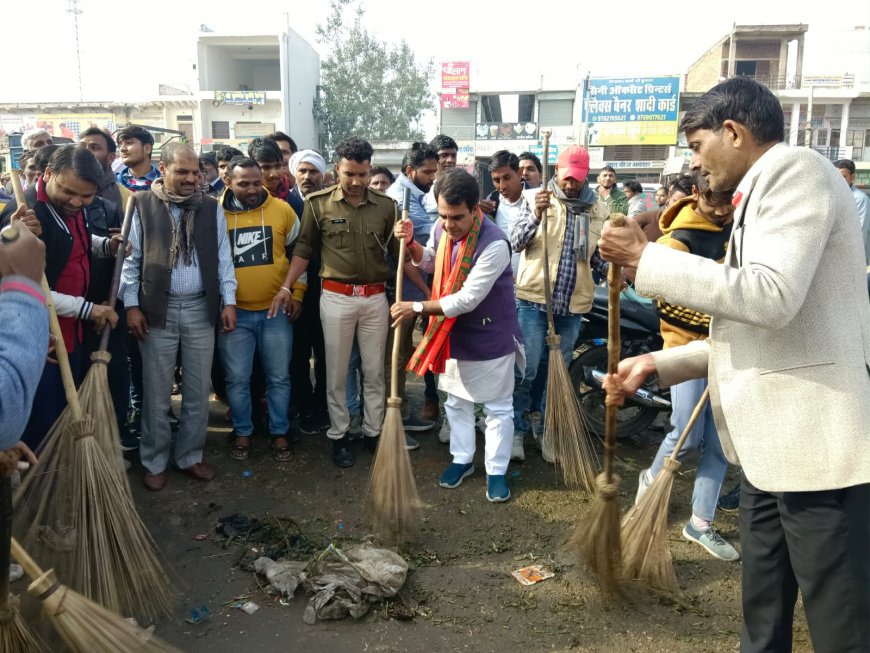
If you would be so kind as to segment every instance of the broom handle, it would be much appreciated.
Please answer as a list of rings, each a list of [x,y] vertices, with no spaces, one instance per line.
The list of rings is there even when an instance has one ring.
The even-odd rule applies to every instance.
[[[11,479],[4,475],[0,474],[0,614],[8,603],[10,578],[9,574],[13,515]]]
[[[13,536],[10,541],[11,554],[22,567],[27,575],[34,580],[44,575],[45,573]],[[8,575],[8,571],[5,573]]]
[[[398,398],[398,381],[399,375],[398,362],[401,349],[401,324],[397,324],[394,328],[392,353],[391,374],[390,398]],[[402,301],[403,281],[404,274],[403,269],[406,251],[406,240],[402,238],[399,245],[399,257],[396,276],[396,301]],[[403,220],[409,220],[410,194],[410,188],[405,187],[403,195],[402,212],[401,216]]]
[[[620,327],[620,295],[622,283],[622,270],[621,266],[611,263],[608,273],[608,373],[613,375],[617,372],[621,350]],[[612,481],[613,461],[616,437],[618,406],[606,402],[605,407],[605,451],[603,467],[603,472],[608,483]],[[622,227],[624,223],[624,215],[614,213],[611,217],[611,222],[614,227]]]
[[[108,306],[115,307],[120,284],[120,279],[126,251],[126,245],[132,224],[132,215],[135,208],[135,196],[131,196],[127,203],[121,231],[122,239],[117,251],[115,258],[115,263],[108,301]],[[106,351],[108,347],[108,343],[112,328],[108,323],[103,327],[99,348],[100,351]]]
[[[69,362],[68,355],[57,317],[51,291],[44,272],[42,279],[42,286],[45,293],[50,319],[50,331],[56,340],[56,356],[60,369],[67,401],[71,409],[74,421],[82,420],[82,413]],[[19,206],[28,206],[18,174],[12,174],[11,179],[16,201]]]
[[[678,456],[690,432],[694,426],[704,407],[709,397],[709,385],[704,391],[695,406],[693,411],[672,452],[668,458],[677,461]]]
[[[543,244],[543,262],[544,274],[543,276],[548,329],[548,335],[551,336],[555,334],[554,322],[552,308],[552,293],[551,282],[549,274],[549,259],[547,225],[547,217],[548,209],[542,212],[541,223],[541,228]],[[543,142],[543,181],[545,191],[549,185],[549,148],[550,130],[542,130]]]

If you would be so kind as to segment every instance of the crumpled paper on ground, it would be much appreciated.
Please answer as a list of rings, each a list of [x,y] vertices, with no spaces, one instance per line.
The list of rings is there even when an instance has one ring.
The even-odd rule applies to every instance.
[[[300,583],[306,591],[313,593],[302,617],[304,622],[312,625],[318,619],[339,619],[348,616],[359,618],[367,614],[372,604],[396,595],[404,584],[409,566],[402,557],[393,551],[373,547],[369,544],[355,545],[343,550],[331,545],[302,569],[302,563],[286,562],[276,563],[267,558],[259,558],[254,564],[258,572],[266,576],[272,587],[286,596],[291,596]]]

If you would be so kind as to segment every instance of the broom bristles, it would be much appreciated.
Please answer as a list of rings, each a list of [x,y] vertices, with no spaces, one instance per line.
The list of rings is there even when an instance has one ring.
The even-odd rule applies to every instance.
[[[18,599],[10,594],[5,605],[0,606],[0,653],[43,653],[47,650],[43,644],[30,630],[18,609]]]
[[[152,620],[170,612],[171,584],[157,557],[156,546],[138,514],[129,491],[129,486],[119,480],[115,465],[109,461],[93,435],[93,423],[89,417],[74,423],[68,407],[55,424],[38,462],[16,494],[16,507],[13,532],[20,535],[19,540],[50,566],[63,570],[71,587],[113,611]]]
[[[621,561],[620,520],[619,504],[616,499],[619,481],[614,475],[609,483],[602,473],[596,479],[596,495],[592,505],[583,520],[576,527],[571,542],[581,560],[584,560],[597,579],[602,589],[609,594],[620,594]]]
[[[387,402],[381,436],[371,474],[368,497],[373,516],[374,530],[378,537],[387,542],[398,543],[409,541],[416,534],[420,503],[409,455],[406,445],[401,412],[401,399],[390,397]]]
[[[674,593],[678,592],[678,584],[668,543],[667,526],[668,509],[675,474],[681,463],[666,457],[663,467],[638,503],[627,512],[622,522],[621,529],[623,553],[623,572],[625,577],[639,580],[655,588]]]
[[[78,391],[79,399],[83,413],[91,416],[94,421],[94,436],[117,475],[120,482],[129,488],[129,481],[123,465],[123,454],[121,449],[119,429],[108,381],[107,367],[112,358],[108,352],[98,351],[91,354],[92,363]]]
[[[72,651],[79,653],[116,653],[120,651],[127,653],[180,653],[179,650],[103,607],[60,584],[53,570],[49,570],[30,584],[28,591],[42,601],[43,612],[47,615],[60,636]]]
[[[571,488],[594,492],[596,471],[598,460],[582,415],[580,406],[559,347],[560,335],[546,337],[549,346],[548,363],[547,394],[544,421],[544,444],[552,453],[567,486]]]

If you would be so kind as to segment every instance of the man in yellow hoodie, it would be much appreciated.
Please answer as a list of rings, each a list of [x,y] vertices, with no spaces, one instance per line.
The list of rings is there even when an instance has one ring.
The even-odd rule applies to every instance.
[[[250,383],[254,354],[258,351],[267,382],[268,411],[273,457],[280,462],[291,460],[292,454],[288,441],[290,388],[289,367],[292,349],[292,321],[299,316],[306,285],[305,274],[291,286],[288,282],[289,259],[300,225],[295,213],[289,204],[275,198],[263,187],[260,167],[252,158],[236,157],[227,166],[228,186],[221,199],[226,218],[237,282],[237,328],[233,332],[220,335],[218,343],[226,378],[228,403],[231,410],[235,438],[230,455],[237,460],[247,460],[252,432]]]
[[[663,234],[657,242],[679,250],[721,262],[724,258],[733,220],[734,207],[731,202],[731,193],[714,192],[709,189],[704,178],[699,175],[694,179],[693,194],[675,202],[662,213],[659,225]],[[701,546],[717,559],[735,562],[740,557],[735,548],[718,534],[712,526],[719,494],[728,464],[721,446],[708,401],[691,432],[680,454],[680,458],[692,451],[699,451],[699,457],[692,502],[692,516],[683,529],[684,538]],[[650,468],[641,471],[636,501],[640,500],[662,467],[664,459],[670,455],[694,408],[707,386],[707,379],[688,380],[671,388],[672,409],[671,420],[672,429],[662,443]],[[665,349],[708,337],[710,316],[687,308],[673,305],[659,299],[656,303],[656,310],[660,318]]]

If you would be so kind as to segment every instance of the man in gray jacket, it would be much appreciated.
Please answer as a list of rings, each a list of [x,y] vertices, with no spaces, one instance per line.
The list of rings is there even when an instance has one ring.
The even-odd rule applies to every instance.
[[[707,375],[715,420],[726,456],[743,467],[740,526],[743,561],[743,653],[791,651],[793,612],[800,589],[815,651],[845,653],[870,651],[870,375],[870,312],[865,285],[864,256],[854,201],[832,164],[809,148],[790,148],[783,143],[783,115],[779,101],[764,85],[740,76],[721,83],[697,100],[680,124],[694,154],[691,167],[700,170],[714,191],[734,190],[734,225],[724,265],[648,242],[633,220],[624,228],[605,227],[598,245],[605,259],[636,269],[635,284],[640,293],[711,314],[710,339],[622,361],[617,374],[607,380],[607,390],[617,396],[632,392],[653,371],[667,385]]]

